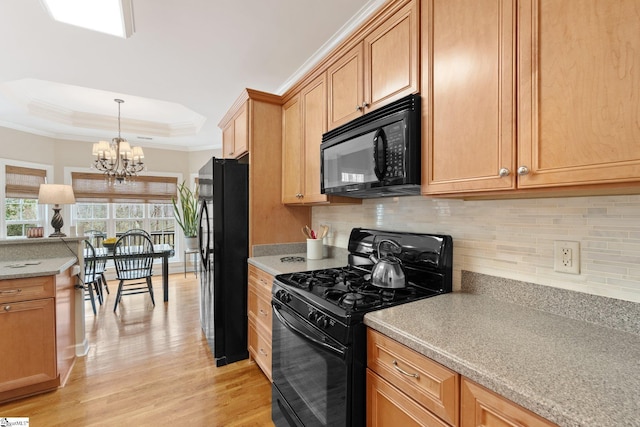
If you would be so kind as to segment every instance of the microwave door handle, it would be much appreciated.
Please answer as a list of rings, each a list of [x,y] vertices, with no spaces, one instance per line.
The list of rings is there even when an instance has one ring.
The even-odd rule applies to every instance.
[[[379,128],[376,132],[373,139],[374,151],[374,172],[379,181],[382,181],[384,177],[386,169],[386,157],[387,145],[386,136],[383,129]]]

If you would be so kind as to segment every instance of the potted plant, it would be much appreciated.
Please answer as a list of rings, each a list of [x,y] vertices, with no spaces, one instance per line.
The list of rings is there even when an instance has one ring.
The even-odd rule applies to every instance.
[[[174,216],[178,224],[183,231],[185,238],[186,248],[193,249],[197,248],[198,221],[198,187],[196,186],[195,191],[191,191],[184,181],[178,187],[178,202],[174,197],[172,200],[174,211]]]

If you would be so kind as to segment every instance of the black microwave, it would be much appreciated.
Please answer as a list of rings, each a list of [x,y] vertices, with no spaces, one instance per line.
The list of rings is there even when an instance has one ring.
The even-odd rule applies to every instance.
[[[364,115],[323,135],[321,146],[321,190],[323,194],[338,195],[359,198],[370,198],[420,194],[421,170],[421,103],[419,94],[413,94]]]

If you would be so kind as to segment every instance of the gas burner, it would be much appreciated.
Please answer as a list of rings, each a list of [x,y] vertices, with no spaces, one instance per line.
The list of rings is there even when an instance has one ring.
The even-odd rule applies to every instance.
[[[324,292],[324,297],[329,301],[345,309],[350,309],[355,310],[369,308],[378,306],[382,300],[379,295],[371,294],[365,294],[356,292],[332,289],[329,289]]]
[[[305,262],[305,258],[300,256],[284,256],[286,257],[281,257],[280,260],[282,262]]]

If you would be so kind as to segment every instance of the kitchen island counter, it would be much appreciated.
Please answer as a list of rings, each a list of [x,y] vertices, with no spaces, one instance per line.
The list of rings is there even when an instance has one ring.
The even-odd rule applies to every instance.
[[[624,319],[636,317],[640,305],[602,297],[593,297],[601,302],[609,300],[625,328],[613,328],[582,320],[579,315],[568,317],[539,309],[535,301],[519,304],[468,290],[439,296],[369,313],[365,317],[365,324],[520,405],[561,426],[624,426],[640,425],[640,335],[632,332],[636,321]],[[584,307],[591,311],[595,309],[588,301]],[[569,291],[561,291],[565,298]]]
[[[0,280],[16,279],[43,276],[54,276],[61,273],[78,262],[77,257],[68,256],[68,257],[33,259],[18,261],[0,261]]]

